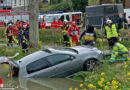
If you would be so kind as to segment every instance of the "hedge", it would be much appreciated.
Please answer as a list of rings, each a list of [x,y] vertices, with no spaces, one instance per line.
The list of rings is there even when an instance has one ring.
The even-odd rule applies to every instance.
[[[39,39],[43,44],[48,45],[49,44],[50,45],[54,45],[52,46],[57,45],[63,45],[63,43],[62,30],[52,30],[48,29],[46,30],[40,30],[39,33]],[[108,49],[108,44],[107,40],[104,39],[104,31],[102,30],[96,30],[97,34],[97,38],[98,36],[96,43],[96,47],[100,48],[101,49]],[[121,43],[122,43],[129,48],[130,48],[130,36],[128,36],[128,30],[123,30],[125,31],[121,31],[120,34],[120,35],[122,39]],[[5,37],[4,31],[5,32],[4,28],[0,28],[0,39],[6,38]],[[83,32],[83,28],[82,30],[79,32]],[[83,40],[82,40],[80,44],[82,44]]]

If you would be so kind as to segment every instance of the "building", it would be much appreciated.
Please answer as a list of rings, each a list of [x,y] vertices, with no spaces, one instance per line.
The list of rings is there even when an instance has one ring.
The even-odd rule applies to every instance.
[[[4,9],[2,10],[7,9],[13,9],[15,11],[20,10],[20,11],[24,10],[22,11],[27,11],[27,7],[29,3],[29,0],[0,0],[0,9]]]

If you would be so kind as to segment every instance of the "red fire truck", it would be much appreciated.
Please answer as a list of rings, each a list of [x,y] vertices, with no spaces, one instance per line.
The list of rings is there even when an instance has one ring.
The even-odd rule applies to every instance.
[[[50,28],[51,27],[51,23],[55,17],[56,21],[58,21],[58,19],[61,19],[62,23],[64,20],[67,20],[70,25],[72,22],[73,21],[75,21],[78,27],[82,27],[83,25],[83,23],[82,12],[70,12],[66,13],[62,13],[54,14],[49,14],[44,17],[44,19],[46,23],[46,28]]]

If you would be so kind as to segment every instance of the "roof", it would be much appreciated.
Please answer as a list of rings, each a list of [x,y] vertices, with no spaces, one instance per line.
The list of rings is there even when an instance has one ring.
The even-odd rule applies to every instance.
[[[123,5],[121,4],[104,4],[100,5],[96,5],[90,6],[86,6],[86,8],[97,7],[105,6],[114,5]]]

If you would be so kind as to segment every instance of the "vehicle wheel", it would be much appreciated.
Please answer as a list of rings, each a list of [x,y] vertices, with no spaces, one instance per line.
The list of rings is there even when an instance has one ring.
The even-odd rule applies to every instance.
[[[84,70],[88,71],[92,71],[97,65],[97,60],[93,59],[89,59],[91,60],[87,60],[84,65]]]

